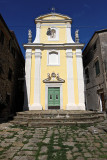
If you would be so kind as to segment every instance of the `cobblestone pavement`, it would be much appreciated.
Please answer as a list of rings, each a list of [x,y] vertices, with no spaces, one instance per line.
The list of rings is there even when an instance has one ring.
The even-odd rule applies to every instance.
[[[38,128],[20,127],[7,123],[0,124],[0,159],[3,160],[107,160],[107,120],[104,121],[104,122],[94,126],[83,126],[83,125],[79,127],[75,126],[66,126],[56,127]]]

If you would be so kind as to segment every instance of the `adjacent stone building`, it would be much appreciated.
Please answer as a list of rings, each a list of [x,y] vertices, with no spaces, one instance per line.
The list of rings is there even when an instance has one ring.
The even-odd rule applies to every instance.
[[[25,99],[24,110],[46,110],[50,109],[71,110],[85,110],[84,97],[84,85],[83,72],[82,55],[82,51],[84,44],[79,43],[78,29],[75,33],[75,43],[71,36],[71,29],[72,19],[68,16],[55,13],[51,13],[39,17],[35,19],[36,27],[36,36],[34,41],[32,43],[32,34],[30,29],[29,32],[28,43],[23,45],[26,51],[25,76],[26,74],[25,81]]]
[[[22,54],[21,50],[19,46],[16,38],[14,32],[9,30],[6,24],[1,15],[0,16],[0,118],[6,118],[6,119],[10,116],[11,116],[17,111],[21,111],[22,109],[24,97],[23,87],[24,77],[24,62],[25,64],[24,58]]]
[[[107,29],[103,29],[105,30],[96,31],[87,45],[83,52],[83,59],[85,78],[85,92],[86,98],[85,96],[86,102],[86,106],[88,110],[92,110],[103,111],[107,110]]]

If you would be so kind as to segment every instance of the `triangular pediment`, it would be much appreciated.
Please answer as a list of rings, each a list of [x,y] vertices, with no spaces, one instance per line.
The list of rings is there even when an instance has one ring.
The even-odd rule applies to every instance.
[[[46,14],[35,19],[40,20],[45,20],[56,19],[60,20],[71,19],[71,18],[65,15],[54,13],[49,13],[51,14]]]

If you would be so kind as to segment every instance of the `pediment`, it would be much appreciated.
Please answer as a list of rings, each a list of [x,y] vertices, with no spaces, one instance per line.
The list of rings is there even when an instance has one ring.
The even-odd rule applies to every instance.
[[[51,14],[46,14],[35,19],[40,20],[44,20],[57,19],[62,20],[67,19],[71,19],[71,18],[65,15],[54,13],[49,13]]]
[[[53,71],[50,76],[50,73],[47,74],[47,78],[42,81],[45,83],[64,83],[65,81],[65,80],[59,77],[59,74],[55,74]]]

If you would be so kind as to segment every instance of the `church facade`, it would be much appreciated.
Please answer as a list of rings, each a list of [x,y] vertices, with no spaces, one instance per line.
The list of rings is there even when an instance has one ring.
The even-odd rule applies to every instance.
[[[71,110],[85,110],[84,97],[84,85],[83,72],[82,55],[82,51],[84,44],[79,43],[78,29],[75,34],[75,43],[71,36],[71,29],[72,19],[67,16],[55,13],[51,13],[39,17],[35,19],[36,27],[36,36],[34,41],[32,43],[32,35],[31,30],[29,30],[28,37],[28,43],[23,45],[26,52],[25,75],[25,97],[24,110],[46,110],[50,109]]]

